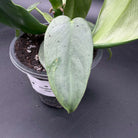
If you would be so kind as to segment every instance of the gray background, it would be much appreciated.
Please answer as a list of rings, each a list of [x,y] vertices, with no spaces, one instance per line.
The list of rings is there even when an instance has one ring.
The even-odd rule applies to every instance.
[[[138,46],[138,40],[125,45],[114,48],[112,48],[113,52],[113,56],[111,60],[108,60],[108,55],[106,51],[105,51],[101,62],[91,73],[86,93],[81,103],[76,111],[72,114],[68,115],[65,110],[61,109],[58,110],[44,105],[41,103],[38,96],[31,87],[28,78],[14,67],[10,61],[8,53],[9,49],[9,45],[14,36],[14,31],[10,28],[0,24],[0,93],[0,138],[138,138]],[[95,23],[102,1],[98,1],[94,0],[93,5],[91,9],[87,18]],[[14,0],[16,3],[21,4],[26,8],[37,0],[32,0],[24,1]],[[42,3],[40,4],[39,8],[48,11],[49,7],[48,0],[41,0]],[[44,22],[43,18],[39,17],[40,21]],[[35,16],[38,17],[38,13],[34,12]]]

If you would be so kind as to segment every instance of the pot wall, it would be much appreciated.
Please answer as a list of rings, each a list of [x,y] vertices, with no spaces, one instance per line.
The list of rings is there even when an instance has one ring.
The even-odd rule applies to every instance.
[[[17,68],[22,72],[26,74],[28,77],[33,88],[36,92],[40,94],[40,99],[41,97],[42,102],[46,103],[48,102],[44,100],[46,99],[46,100],[48,99],[43,96],[49,97],[49,101],[51,101],[51,98],[55,98],[56,99],[54,94],[51,89],[50,85],[48,81],[48,77],[46,73],[42,72],[38,73],[38,72],[22,64],[17,58],[15,53],[14,48],[15,43],[18,38],[17,37],[13,39],[10,45],[9,53],[10,57],[10,58],[12,62],[15,66]],[[100,61],[102,57],[103,53],[103,50],[99,50],[98,49],[97,54],[93,61],[92,68],[92,69],[96,67]],[[57,103],[57,99],[56,101],[59,108],[60,107],[58,101]],[[52,102],[52,105],[55,106],[55,103]]]

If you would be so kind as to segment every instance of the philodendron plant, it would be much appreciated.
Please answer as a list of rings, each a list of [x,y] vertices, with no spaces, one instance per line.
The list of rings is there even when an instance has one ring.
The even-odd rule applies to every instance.
[[[40,34],[45,33],[44,41],[41,45],[39,52],[39,57],[40,61],[46,70],[51,87],[56,97],[59,102],[69,113],[74,111],[78,106],[85,92],[87,85],[91,69],[93,58],[93,49],[104,48],[109,48],[134,40],[138,39],[138,0],[105,0],[102,7],[95,26],[85,20],[86,17],[92,2],[92,0],[49,0],[52,6],[50,10],[51,14],[46,13],[41,11],[37,6],[40,3],[35,3],[27,9],[24,8],[11,2],[11,0],[0,0],[0,22],[12,27],[15,28],[17,33],[21,30],[26,33],[36,34]],[[46,20],[49,24],[48,26],[40,23],[30,12],[34,9],[38,11]]]

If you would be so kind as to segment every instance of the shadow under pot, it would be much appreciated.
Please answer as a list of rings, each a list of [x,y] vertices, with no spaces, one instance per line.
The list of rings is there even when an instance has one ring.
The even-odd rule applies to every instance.
[[[45,70],[40,63],[38,57],[38,52],[40,45],[44,38],[44,36],[42,35],[38,35],[24,34],[17,38],[16,36],[11,42],[9,52],[10,58],[12,62],[19,70],[27,75],[29,79],[33,89],[37,92],[40,98],[40,99],[43,103],[52,107],[58,108],[62,108],[62,107],[57,100],[51,88],[49,83],[47,74]],[[99,49],[100,50],[95,50],[94,54],[94,58],[92,66],[92,69],[97,66],[101,59],[103,54],[103,50]]]

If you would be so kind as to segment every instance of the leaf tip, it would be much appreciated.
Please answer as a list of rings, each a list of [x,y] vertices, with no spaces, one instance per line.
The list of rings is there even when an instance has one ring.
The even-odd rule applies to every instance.
[[[63,108],[68,112],[66,113],[70,114],[75,111],[78,106],[77,104],[77,106],[73,106],[69,105],[68,107],[63,106]]]
[[[74,109],[66,109],[67,113],[70,114],[76,110]]]

